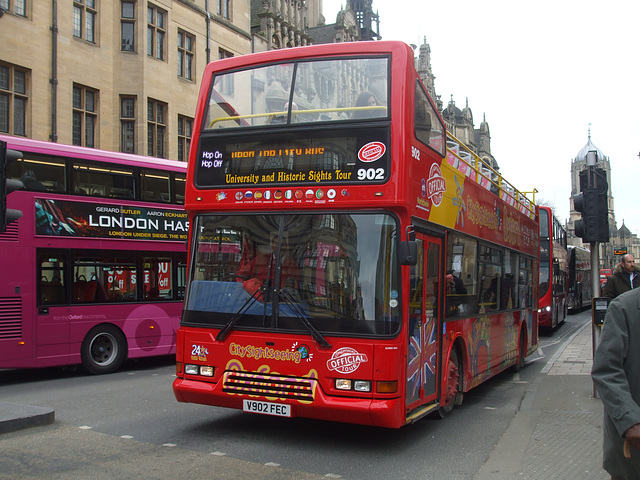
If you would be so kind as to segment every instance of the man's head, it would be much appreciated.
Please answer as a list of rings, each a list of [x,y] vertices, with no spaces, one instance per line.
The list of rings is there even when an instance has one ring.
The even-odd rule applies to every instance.
[[[630,254],[626,254],[622,256],[621,265],[624,271],[630,274],[631,273],[635,270],[635,263],[633,255]]]

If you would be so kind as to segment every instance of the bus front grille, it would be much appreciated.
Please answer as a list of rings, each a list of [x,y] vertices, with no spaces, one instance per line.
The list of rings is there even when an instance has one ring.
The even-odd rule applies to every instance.
[[[225,393],[269,397],[267,398],[290,399],[310,402],[314,400],[316,384],[316,380],[312,378],[303,378],[269,375],[238,371],[226,371],[223,377],[223,390]]]

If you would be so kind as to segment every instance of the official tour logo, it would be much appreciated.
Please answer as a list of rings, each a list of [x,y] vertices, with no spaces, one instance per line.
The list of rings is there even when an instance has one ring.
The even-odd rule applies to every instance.
[[[344,347],[335,351],[332,356],[327,362],[327,367],[330,371],[334,370],[340,373],[345,374],[353,373],[357,370],[361,363],[365,363],[369,361],[366,355],[358,352],[354,349],[350,347]]]
[[[432,202],[434,206],[438,206],[442,203],[443,194],[446,190],[446,183],[444,179],[439,165],[435,163],[430,167],[429,178],[426,187],[428,197]]]

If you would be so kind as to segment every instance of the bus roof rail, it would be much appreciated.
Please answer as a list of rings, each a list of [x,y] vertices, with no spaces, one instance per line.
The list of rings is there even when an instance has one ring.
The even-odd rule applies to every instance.
[[[339,107],[329,108],[307,109],[291,110],[291,114],[292,118],[296,116],[307,115],[333,113],[347,113],[383,111],[386,116],[387,106],[364,106],[362,107]],[[227,116],[214,118],[209,123],[208,128],[212,128],[217,123],[227,121],[239,122],[241,120],[260,118],[269,118],[270,122],[272,119],[286,117],[290,111],[284,110],[285,111],[268,112],[252,114]],[[385,115],[376,115],[375,118],[383,118]]]
[[[462,142],[447,131],[447,163],[453,167],[459,170],[482,186],[496,194],[506,202],[515,207],[522,213],[533,219],[535,218],[535,202],[531,201],[527,196],[516,188],[509,182],[485,160],[480,157]]]

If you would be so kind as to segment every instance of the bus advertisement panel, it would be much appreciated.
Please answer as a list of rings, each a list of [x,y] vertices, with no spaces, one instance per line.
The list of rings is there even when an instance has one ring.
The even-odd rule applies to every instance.
[[[207,67],[199,100],[188,169],[185,206],[190,222],[188,285],[183,315],[177,338],[177,377],[172,387],[178,401],[236,408],[247,412],[288,417],[299,416],[397,428],[434,412],[447,417],[465,392],[508,367],[519,369],[537,344],[537,292],[539,228],[535,206],[463,144],[450,135],[415,70],[412,50],[402,42],[365,42],[286,49],[217,61]]]
[[[8,177],[21,180],[25,188],[7,196],[8,205],[24,214],[19,220],[8,225],[7,231],[0,235],[0,258],[8,273],[0,283],[0,301],[4,307],[0,312],[0,368],[31,368],[82,364],[90,373],[108,373],[117,370],[125,359],[174,353],[176,334],[186,285],[186,247],[188,220],[183,208],[186,164],[170,161],[36,141],[14,137],[2,137],[12,149],[22,152],[23,158],[9,166]]]

